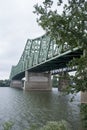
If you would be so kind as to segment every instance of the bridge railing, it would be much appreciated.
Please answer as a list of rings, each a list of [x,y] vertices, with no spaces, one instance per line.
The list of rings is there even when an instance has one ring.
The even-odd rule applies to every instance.
[[[77,66],[72,66],[74,67],[67,67],[59,69],[53,70],[51,72],[52,75],[59,74],[62,72],[67,72],[76,71],[77,70]]]

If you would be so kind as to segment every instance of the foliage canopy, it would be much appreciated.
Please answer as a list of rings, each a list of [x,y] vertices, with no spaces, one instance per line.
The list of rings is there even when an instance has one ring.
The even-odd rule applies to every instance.
[[[38,24],[54,39],[55,39],[57,44],[61,44],[64,45],[64,43],[67,43],[73,51],[73,48],[78,47],[76,46],[81,47],[82,52],[83,50],[83,56],[82,54],[80,58],[73,59],[69,64],[69,66],[77,66],[77,70],[74,77],[73,75],[72,78],[72,79],[75,84],[74,86],[69,87],[69,93],[73,87],[73,91],[72,92],[87,91],[87,0],[67,0],[67,4],[64,4],[64,0],[57,0],[56,5],[56,9],[53,8],[53,5],[55,1],[51,0],[43,0],[43,4],[41,5],[36,4],[34,13],[36,13],[38,17],[37,20]],[[59,14],[58,10],[59,6],[63,6],[63,10],[61,14]]]

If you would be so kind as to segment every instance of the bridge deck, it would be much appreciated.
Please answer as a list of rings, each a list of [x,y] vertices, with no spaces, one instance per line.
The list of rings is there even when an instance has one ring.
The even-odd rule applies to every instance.
[[[76,50],[72,52],[70,51],[66,51],[68,52],[61,54],[63,55],[57,56],[52,58],[42,62],[42,63],[35,65],[29,69],[28,70],[28,71],[33,72],[44,72],[53,70],[67,67],[67,65],[69,62],[69,61],[73,59],[73,57],[77,58],[81,57],[79,56],[82,55],[82,51],[79,49]],[[15,78],[12,79],[23,79],[21,78],[25,77],[25,71],[24,71],[20,73],[13,77]]]

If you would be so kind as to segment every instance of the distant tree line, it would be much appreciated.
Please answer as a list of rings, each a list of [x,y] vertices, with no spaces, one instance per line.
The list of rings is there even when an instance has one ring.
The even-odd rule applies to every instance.
[[[0,87],[9,87],[10,86],[10,82],[7,78],[6,80],[0,80]]]

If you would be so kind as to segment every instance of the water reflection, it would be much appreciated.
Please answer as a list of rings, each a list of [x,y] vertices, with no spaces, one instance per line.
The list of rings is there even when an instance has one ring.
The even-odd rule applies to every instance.
[[[62,95],[61,93],[56,90],[54,90],[51,92],[45,92],[37,91],[31,92],[19,90],[12,88],[0,88],[0,129],[2,129],[2,125],[5,121],[9,121],[10,120],[14,122],[14,125],[12,130],[25,130],[25,128],[29,128],[34,123],[38,125],[38,126],[42,126],[48,121],[58,121],[63,119],[67,121],[72,125],[73,129],[74,130],[82,130],[81,126],[80,117],[80,107],[79,109],[80,101],[80,94],[77,95],[74,102],[70,103],[70,99],[71,95],[67,96]]]

